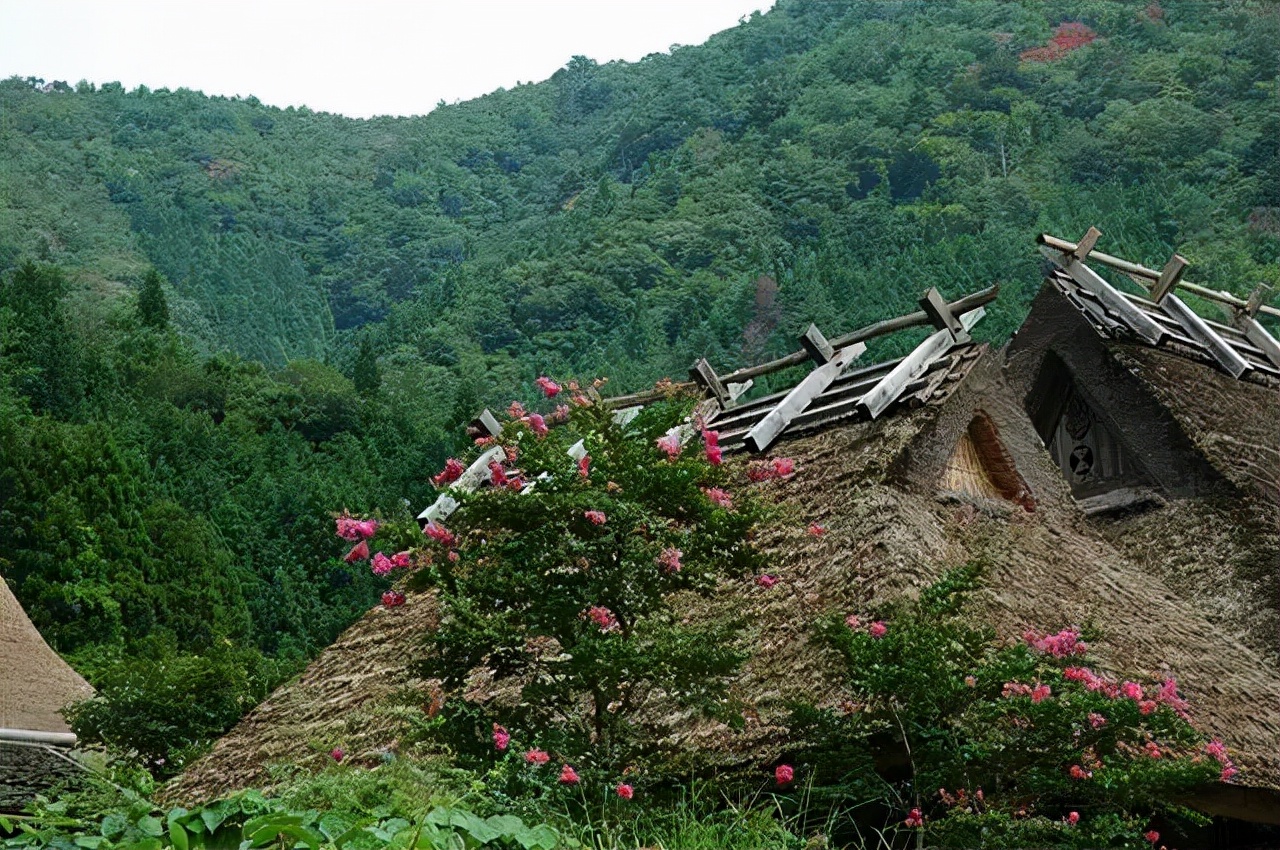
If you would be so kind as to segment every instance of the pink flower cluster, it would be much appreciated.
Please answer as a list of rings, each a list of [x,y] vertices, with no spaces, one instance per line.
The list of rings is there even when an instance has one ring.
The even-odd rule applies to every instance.
[[[433,485],[440,488],[459,479],[465,470],[461,462],[454,458],[449,458],[446,462],[443,470],[439,473],[431,478]]]
[[[887,632],[887,625],[884,621],[878,620],[868,624],[867,629],[868,634],[874,639],[881,639]],[[862,623],[859,617],[855,614],[850,614],[845,619],[845,624],[852,630],[857,631],[862,627]]]
[[[608,633],[619,629],[619,623],[616,616],[609,608],[602,606],[592,606],[584,612],[582,616],[592,622],[603,632]]]
[[[667,456],[668,460],[674,460],[681,454],[681,447],[678,435],[672,434],[668,434],[655,440],[657,448]]]
[[[807,530],[809,535],[815,537],[823,537],[826,533],[826,528],[822,525],[814,522],[809,525]]]
[[[545,764],[549,762],[550,758],[549,754],[542,750],[537,748],[533,748],[524,753],[524,759],[526,763],[537,766]]]
[[[1084,780],[1092,778],[1092,771],[1087,770],[1079,765],[1072,765],[1069,770],[1069,774],[1073,779],[1080,780]]]
[[[1098,674],[1088,668],[1073,666],[1064,669],[1063,674],[1067,680],[1082,683],[1089,690],[1103,695],[1110,699],[1127,698],[1137,703],[1140,713],[1145,716],[1152,714],[1161,704],[1166,705],[1184,720],[1189,720],[1189,703],[1179,695],[1176,681],[1171,677],[1165,679],[1155,691],[1153,698],[1147,698],[1141,685],[1131,681],[1126,681],[1121,684]]]
[[[585,455],[577,461],[577,467],[579,476],[584,479],[588,478],[590,474],[590,467],[591,459],[590,455]]]
[[[561,784],[572,785],[580,782],[580,777],[571,765],[563,764],[558,780]]]
[[[548,377],[540,376],[535,382],[547,398],[552,398],[559,394],[562,389],[560,385]]]
[[[792,477],[795,472],[794,460],[787,458],[775,458],[769,461],[762,460],[758,461],[752,461],[748,466],[747,473],[748,479],[754,482],[761,482],[776,479],[784,479]]]
[[[384,607],[389,608],[398,607],[405,604],[406,598],[404,594],[400,592],[392,590],[387,590],[381,596],[381,602]]]
[[[1079,640],[1080,636],[1079,631],[1072,629],[1064,629],[1053,635],[1041,635],[1031,630],[1024,633],[1023,638],[1027,645],[1037,652],[1059,658],[1064,658],[1075,655],[1084,655],[1088,650],[1088,646]]]
[[[375,520],[369,519],[365,520],[357,519],[344,512],[342,516],[336,517],[336,535],[340,538],[349,542],[364,541],[374,537],[380,524]]]
[[[1227,782],[1239,772],[1229,757],[1224,743],[1218,739],[1213,739],[1205,748],[1206,753],[1220,763],[1221,769],[1220,778],[1221,782]]]
[[[1006,698],[1013,698],[1025,696],[1030,697],[1033,703],[1040,703],[1051,696],[1051,686],[1039,683],[1033,686],[1022,683],[1012,682],[1006,682],[1002,689],[1002,696]]]
[[[719,444],[719,432],[702,428],[701,433],[704,444],[705,453],[707,461],[713,466],[717,466],[721,464],[723,459],[723,452]]]
[[[909,828],[921,828],[924,824],[922,813],[920,808],[916,807],[911,809],[907,817],[904,821],[904,825]]]
[[[663,549],[657,560],[658,564],[662,568],[663,572],[670,573],[675,573],[680,571],[682,567],[681,560],[683,553],[679,548],[669,547]]]
[[[584,512],[584,517],[594,525],[603,525],[607,522],[607,518],[605,512],[594,510],[588,510]]]
[[[454,534],[438,523],[431,521],[424,527],[423,532],[428,537],[446,547],[451,547],[457,544],[457,540]]]
[[[794,769],[791,765],[781,764],[776,767],[775,772],[775,780],[778,786],[787,786],[794,781]]]
[[[508,748],[510,743],[511,737],[506,728],[494,722],[492,730],[492,737],[494,742],[495,750],[499,752],[505,752]]]
[[[777,577],[769,574],[762,574],[755,579],[755,583],[759,586],[765,589],[770,589],[776,585],[778,581]]]
[[[733,510],[733,500],[731,494],[720,488],[711,487],[713,488],[702,488],[703,492],[711,502],[717,506],[726,510]]]
[[[409,568],[412,564],[412,557],[409,551],[396,552],[392,557],[386,556],[383,552],[379,552],[372,557],[372,572],[380,577],[388,575],[394,568]]]

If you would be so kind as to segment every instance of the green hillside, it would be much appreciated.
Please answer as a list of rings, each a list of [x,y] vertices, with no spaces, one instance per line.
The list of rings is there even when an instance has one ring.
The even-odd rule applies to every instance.
[[[485,404],[504,406],[537,375],[608,375],[619,392],[682,374],[697,356],[727,368],[786,352],[809,321],[834,334],[909,310],[930,284],[952,297],[998,280],[1005,290],[981,332],[998,341],[1015,329],[1042,276],[1032,237],[1042,230],[1073,238],[1093,224],[1105,233],[1101,247],[1159,267],[1175,249],[1191,260],[1195,281],[1246,295],[1258,281],[1280,282],[1280,13],[1268,2],[851,2],[786,0],[705,43],[628,64],[573,58],[548,81],[437,109],[426,117],[362,120],[179,91],[12,78],[0,83],[0,520],[0,569],[47,638],[99,684],[127,689],[163,658],[184,658],[166,676],[222,676],[204,715],[172,721],[174,751],[214,734],[378,598],[382,581],[334,559],[328,513],[343,508],[399,516],[433,498],[428,478],[458,445],[461,424]],[[167,310],[138,309],[137,293],[151,270],[160,272]],[[756,297],[762,275],[778,283],[776,301]]]

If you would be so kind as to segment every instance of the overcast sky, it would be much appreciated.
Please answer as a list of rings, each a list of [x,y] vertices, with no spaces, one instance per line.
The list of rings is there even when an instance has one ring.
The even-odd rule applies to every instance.
[[[754,12],[772,7],[772,0],[202,0],[0,0],[0,79],[14,75],[64,81],[121,82],[127,87],[190,88],[210,94],[250,96],[275,106],[302,106],[354,116],[423,114],[439,103],[470,99],[501,87],[544,80],[575,55],[586,55],[602,63],[617,59],[633,61],[676,44],[695,45]]]

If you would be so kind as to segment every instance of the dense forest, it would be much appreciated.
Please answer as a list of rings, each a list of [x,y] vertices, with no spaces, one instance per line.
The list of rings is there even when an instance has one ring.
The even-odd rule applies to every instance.
[[[482,408],[532,393],[535,375],[607,375],[620,392],[681,375],[697,356],[728,368],[786,352],[810,320],[834,334],[909,310],[929,284],[951,297],[999,281],[1004,291],[981,332],[998,341],[1015,329],[1041,278],[1032,237],[1042,230],[1073,238],[1093,224],[1105,233],[1102,248],[1159,266],[1175,249],[1191,260],[1195,281],[1246,295],[1258,282],[1280,283],[1280,13],[1265,2],[848,2],[784,0],[698,45],[624,64],[574,57],[550,79],[409,118],[356,119],[192,92],[11,78],[0,85],[0,570],[44,636],[107,694],[167,731],[171,761],[225,727],[376,600],[386,583],[334,557],[331,512],[341,509],[400,517],[434,498],[429,478],[462,440],[460,425]]]

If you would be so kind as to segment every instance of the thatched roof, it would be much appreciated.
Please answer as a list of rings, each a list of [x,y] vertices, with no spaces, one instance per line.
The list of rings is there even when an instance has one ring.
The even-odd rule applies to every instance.
[[[1275,538],[1273,480],[1253,469],[1278,444],[1267,429],[1274,398],[1220,383],[1210,367],[1165,353],[1121,347],[1073,332],[1036,336],[1035,326],[1054,329],[1062,296],[1048,291],[1007,355],[988,351],[973,359],[927,403],[872,420],[849,419],[801,436],[785,435],[772,451],[796,459],[795,479],[761,485],[781,507],[758,541],[773,557],[779,584],[768,591],[746,582],[728,586],[713,604],[745,614],[755,629],[748,639],[755,654],[735,687],[753,707],[743,732],[677,717],[649,717],[654,735],[673,749],[712,748],[743,762],[780,756],[789,744],[775,722],[785,699],[804,698],[830,704],[840,699],[829,655],[810,642],[810,623],[828,611],[874,613],[877,607],[935,580],[946,569],[979,559],[988,565],[989,589],[979,595],[978,608],[1003,636],[1093,622],[1104,634],[1095,647],[1103,668],[1128,676],[1177,676],[1200,729],[1224,738],[1243,773],[1201,803],[1212,810],[1266,819],[1280,789],[1280,688],[1275,641],[1256,622],[1276,615],[1276,605],[1257,592],[1262,573],[1274,570]],[[436,614],[430,596],[411,596],[404,608],[371,611],[313,663],[301,679],[280,690],[167,789],[171,799],[190,801],[272,781],[272,761],[314,768],[339,744],[360,761],[376,763],[384,749],[397,746],[397,705],[427,703],[432,695],[405,670]],[[1141,510],[1086,517],[1025,411],[1039,362],[1050,345],[1070,359],[1082,344],[1099,346],[1079,356],[1103,364],[1082,376],[1121,382],[1099,396],[1156,418],[1138,441],[1155,432],[1167,467],[1193,467]],[[1255,505],[1244,519],[1231,512],[1245,485]],[[1207,408],[1179,404],[1180,387],[1200,393]],[[1226,433],[1251,442],[1252,449],[1222,450]],[[826,527],[821,537],[806,532],[811,521]],[[1231,413],[1214,393],[1235,399]]]
[[[91,686],[59,657],[44,641],[4,581],[0,578],[0,729],[9,729],[53,733],[70,733],[69,728],[60,713],[61,709],[72,702],[88,698],[93,692]]]
[[[59,711],[68,704],[92,696],[92,688],[48,646],[31,622],[4,580],[0,577],[0,811],[20,810],[38,792],[59,781],[71,778],[77,771],[50,744],[61,747],[75,740]]]

